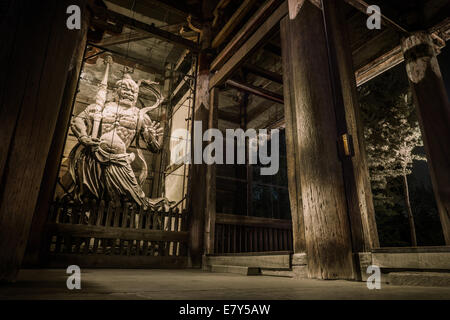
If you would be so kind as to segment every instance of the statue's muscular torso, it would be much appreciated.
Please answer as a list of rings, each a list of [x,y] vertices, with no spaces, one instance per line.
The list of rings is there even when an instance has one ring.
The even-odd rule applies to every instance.
[[[136,134],[137,126],[139,115],[139,109],[135,107],[125,108],[119,106],[114,101],[106,104],[102,114],[100,145],[105,151],[118,154],[126,152]]]
[[[115,102],[108,102],[103,110],[96,104],[89,105],[86,109],[73,119],[71,127],[73,132],[79,139],[83,136],[91,136],[95,119],[101,120],[101,125],[98,134],[100,141],[99,145],[104,151],[115,154],[124,154],[137,134],[141,134],[143,139],[146,143],[149,150],[156,153],[160,148],[160,144],[158,140],[158,135],[161,129],[157,133],[148,115],[143,115],[141,132],[137,133],[137,128],[139,117],[140,109],[133,107],[128,108],[120,106]]]
[[[115,102],[107,102],[102,112],[100,105],[95,104],[89,105],[82,113],[78,115],[72,125],[72,129],[77,136],[81,136],[85,130],[87,135],[92,135],[91,131],[94,125],[94,121],[101,121],[101,125],[99,129],[98,136],[100,140],[99,146],[105,151],[110,153],[119,154],[127,153],[125,152],[130,145],[137,133],[137,127],[139,116],[139,109],[135,107],[131,107],[127,108],[120,106]]]

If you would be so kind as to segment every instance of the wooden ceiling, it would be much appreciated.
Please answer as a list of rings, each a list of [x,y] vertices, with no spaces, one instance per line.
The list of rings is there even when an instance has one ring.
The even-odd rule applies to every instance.
[[[350,44],[352,50],[354,67],[358,84],[362,84],[395,65],[403,61],[399,43],[404,31],[427,30],[435,32],[436,38],[446,41],[450,38],[450,22],[448,16],[450,5],[449,0],[374,0],[369,3],[379,5],[385,18],[382,30],[369,30],[366,26],[367,17],[364,13],[364,2],[360,0],[344,0],[347,4],[345,13],[348,21]],[[156,27],[193,43],[197,42],[198,33],[194,30],[201,27],[202,20],[202,9],[201,0],[173,0],[169,1],[151,0],[104,0],[108,9],[145,24]],[[120,34],[108,34],[96,45],[133,59],[137,67],[162,74],[167,63],[181,65],[188,49],[186,45],[176,41],[168,42],[151,33],[124,28]],[[256,128],[269,127],[283,119],[283,105],[256,94],[248,94],[248,101],[243,107],[242,91],[226,84],[221,91],[219,109],[219,115],[223,127],[237,126],[244,115],[247,120],[247,126]],[[245,57],[245,61],[227,78],[278,95],[283,93],[281,77],[281,52],[278,29],[271,36],[264,45]],[[249,21],[270,1],[258,0],[214,0],[213,25],[213,47],[211,51],[212,57],[222,55],[225,47],[237,37],[246,28]],[[259,22],[261,25],[266,17],[262,16]],[[176,81],[182,81],[183,77],[177,76]],[[189,68],[182,72],[187,73]]]

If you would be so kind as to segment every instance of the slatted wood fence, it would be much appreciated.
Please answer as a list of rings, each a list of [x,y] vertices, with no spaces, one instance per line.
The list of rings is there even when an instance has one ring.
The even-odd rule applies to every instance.
[[[74,202],[57,200],[52,204],[46,229],[47,238],[48,262],[49,266],[65,267],[74,264],[84,267],[124,267],[128,268],[149,267],[168,268],[185,267],[187,262],[187,249],[188,233],[186,229],[186,212],[181,213],[176,209],[153,211],[128,202],[121,203],[90,200],[80,204]]]
[[[292,222],[288,220],[274,219],[234,215],[228,214],[216,214],[215,235],[215,243],[214,254],[229,253],[257,252],[280,251],[292,251]]]

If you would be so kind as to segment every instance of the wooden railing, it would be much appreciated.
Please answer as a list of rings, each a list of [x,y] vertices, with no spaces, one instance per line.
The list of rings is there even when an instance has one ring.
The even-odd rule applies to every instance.
[[[274,219],[234,215],[228,214],[216,214],[214,254],[229,253],[257,252],[278,251],[292,251],[292,222],[288,220]]]
[[[166,211],[152,211],[128,202],[120,204],[120,203],[90,200],[81,204],[65,201],[56,201],[52,204],[47,225],[47,243],[49,264],[55,266],[66,266],[70,264],[92,267],[182,267],[186,265],[188,232],[186,231],[186,213],[179,213],[177,208]]]

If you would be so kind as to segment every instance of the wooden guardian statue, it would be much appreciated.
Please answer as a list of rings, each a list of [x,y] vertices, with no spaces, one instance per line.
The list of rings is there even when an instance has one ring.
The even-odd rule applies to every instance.
[[[123,199],[134,200],[137,204],[152,207],[170,204],[165,198],[151,199],[147,198],[142,188],[147,174],[147,166],[141,152],[139,140],[143,140],[147,149],[155,153],[160,151],[163,129],[158,122],[151,120],[147,112],[158,107],[163,100],[158,90],[151,85],[155,83],[147,81],[136,83],[129,74],[125,74],[122,79],[117,82],[113,101],[106,101],[107,85],[109,66],[112,61],[110,57],[105,59],[106,71],[94,103],[90,105],[71,121],[71,130],[78,139],[78,143],[72,150],[69,157],[69,171],[73,181],[69,194],[75,199],[81,201],[85,196],[119,201]],[[140,109],[136,106],[141,83],[147,84],[156,98],[156,102],[153,106]],[[141,162],[140,174],[136,177],[131,165],[135,161]],[[127,151],[134,141],[136,144],[138,156]]]

